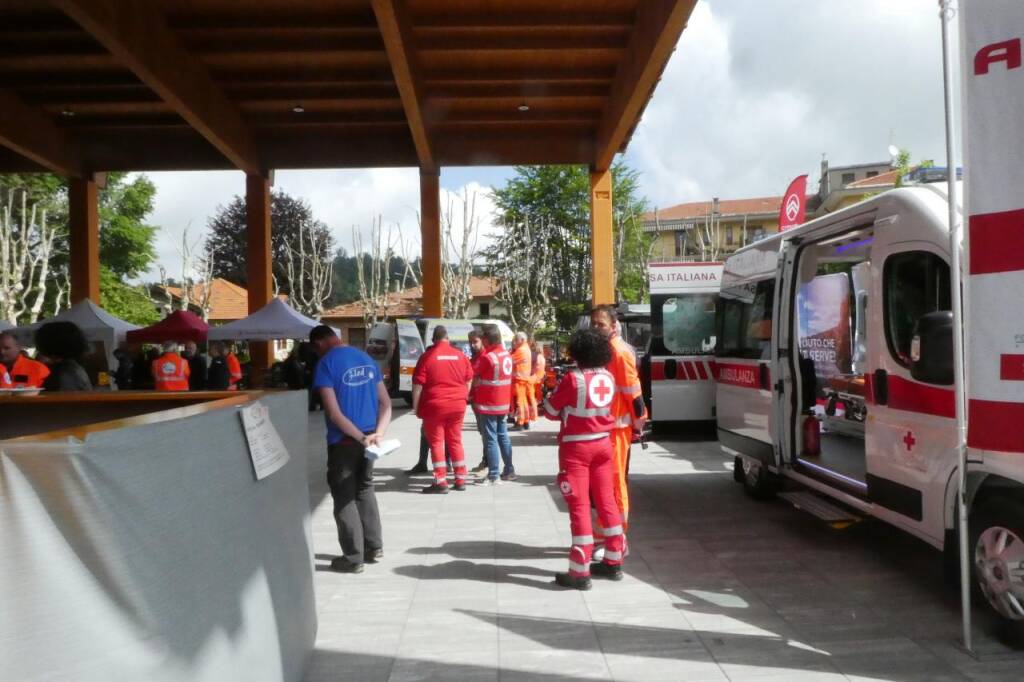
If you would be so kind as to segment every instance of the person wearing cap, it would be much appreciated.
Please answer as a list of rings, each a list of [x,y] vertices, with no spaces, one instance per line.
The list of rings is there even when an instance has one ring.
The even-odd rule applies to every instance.
[[[464,353],[450,344],[446,328],[440,324],[434,329],[431,346],[420,358],[413,373],[413,410],[423,421],[424,434],[430,445],[434,483],[422,490],[427,494],[448,494],[445,454],[449,452],[455,480],[454,487],[456,491],[465,490],[467,469],[461,437],[470,386],[473,378],[472,366]]]

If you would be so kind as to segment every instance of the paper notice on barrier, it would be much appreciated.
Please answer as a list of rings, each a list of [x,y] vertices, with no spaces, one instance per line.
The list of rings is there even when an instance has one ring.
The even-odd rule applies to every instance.
[[[283,467],[289,461],[290,456],[280,436],[273,425],[269,417],[269,408],[257,401],[240,409],[240,414],[244,428],[251,458],[257,480],[261,480]]]

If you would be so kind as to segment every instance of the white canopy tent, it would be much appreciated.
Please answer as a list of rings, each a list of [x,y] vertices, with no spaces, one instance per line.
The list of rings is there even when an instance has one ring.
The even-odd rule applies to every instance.
[[[321,323],[296,311],[279,298],[275,298],[269,303],[245,318],[217,327],[211,327],[208,333],[208,341],[267,341],[285,339],[304,339],[314,327]]]
[[[50,318],[28,325],[20,326],[9,330],[22,345],[31,345],[35,331],[47,322],[62,321],[72,322],[81,329],[87,341],[103,343],[108,365],[112,369],[116,367],[116,361],[113,354],[119,343],[123,342],[128,331],[138,329],[137,326],[113,316],[87,298]]]
[[[15,326],[5,320],[0,319],[0,332],[6,331],[14,328]]]

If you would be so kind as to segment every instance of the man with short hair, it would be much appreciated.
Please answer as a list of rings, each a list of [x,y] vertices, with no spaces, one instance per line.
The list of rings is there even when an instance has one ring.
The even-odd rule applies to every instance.
[[[188,363],[178,352],[178,344],[174,341],[167,341],[162,344],[162,354],[151,363],[151,370],[154,380],[154,390],[159,391],[188,391],[190,371]]]
[[[23,352],[15,337],[7,332],[1,332],[0,337],[0,388],[41,388],[50,371],[45,364],[27,357]]]
[[[515,334],[511,356],[514,364],[513,385],[514,408],[516,425],[512,429],[513,431],[530,430],[530,422],[537,419],[536,402],[533,396],[532,383],[532,355],[528,342],[528,336],[521,331]]]
[[[243,375],[240,360],[229,345],[225,357],[225,361],[229,371],[229,385],[228,390],[234,391],[238,389],[238,385],[242,379]]]
[[[434,330],[432,338],[433,345],[420,357],[413,375],[413,410],[423,421],[424,433],[430,445],[434,480],[433,484],[423,489],[425,494],[448,494],[445,457],[446,449],[450,456],[455,479],[454,490],[464,491],[467,469],[461,436],[470,385],[473,378],[472,366],[464,353],[449,343],[446,328],[439,324]]]
[[[513,480],[517,478],[512,461],[512,448],[505,419],[512,389],[513,360],[502,345],[500,333],[495,327],[484,332],[486,344],[474,367],[473,406],[477,416],[483,441],[484,456],[487,464],[487,477],[480,482],[492,485],[499,483],[499,462],[505,463],[500,479]]]
[[[216,391],[228,391],[230,384],[230,371],[227,366],[226,359],[226,345],[222,342],[215,342],[210,345],[209,351],[210,355],[210,363],[207,374],[207,390]]]
[[[182,357],[185,358],[189,366],[189,391],[199,391],[206,390],[207,386],[208,373],[207,356],[198,350],[197,344],[193,341],[186,341]]]
[[[328,456],[327,480],[334,503],[334,514],[343,555],[331,561],[332,570],[348,573],[361,573],[364,569],[364,562],[374,563],[383,556],[383,541],[379,511],[373,484],[373,460],[366,458],[364,449],[379,442],[388,428],[391,417],[391,402],[380,371],[375,361],[363,351],[344,344],[329,326],[319,325],[310,332],[309,340],[320,359],[316,368],[313,384],[322,400],[327,428]]]

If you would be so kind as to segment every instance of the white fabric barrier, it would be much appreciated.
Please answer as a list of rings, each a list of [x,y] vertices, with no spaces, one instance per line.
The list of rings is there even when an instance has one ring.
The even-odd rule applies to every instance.
[[[300,681],[315,642],[316,618],[306,454],[306,393],[292,392],[261,396],[292,458],[284,467],[259,482],[255,479],[237,406],[182,419],[95,433],[82,442],[0,443],[0,663],[3,680],[40,680],[185,682],[237,680]]]

